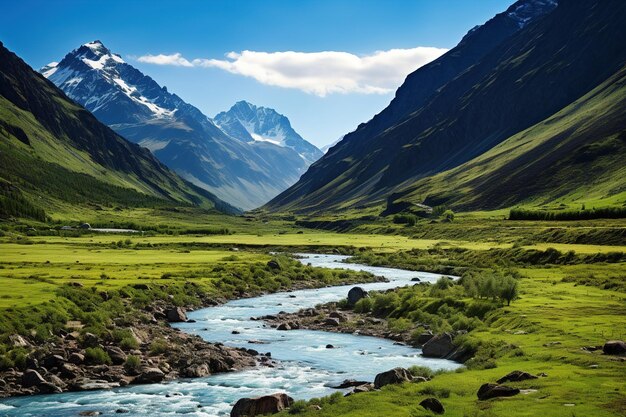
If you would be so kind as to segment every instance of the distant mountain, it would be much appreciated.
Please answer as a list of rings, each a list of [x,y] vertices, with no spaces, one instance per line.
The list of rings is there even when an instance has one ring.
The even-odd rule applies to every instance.
[[[341,136],[341,137],[329,144],[321,148],[320,150],[325,154],[329,151],[328,150],[336,145],[342,140],[343,140],[344,136]]]
[[[266,208],[272,210],[311,212],[363,206],[382,206],[388,202],[405,199],[414,203],[476,209],[492,209],[528,201],[547,201],[593,188],[606,191],[602,198],[610,198],[623,192],[626,186],[614,159],[607,161],[607,155],[622,155],[625,121],[618,109],[625,104],[618,94],[596,93],[592,102],[584,98],[602,85],[612,90],[620,88],[620,72],[626,62],[626,32],[622,29],[626,14],[626,3],[615,0],[576,1],[572,0],[551,1],[541,0],[520,0],[485,24],[471,30],[454,49],[409,75],[389,106],[367,123],[360,126],[309,168],[296,184],[269,203]],[[561,119],[551,119],[567,109],[567,115],[589,121],[595,128],[581,134],[583,126],[555,122]],[[583,152],[586,166],[594,176],[582,176],[571,152]],[[514,177],[509,157],[517,156],[516,163],[543,169],[537,172],[517,165]],[[541,173],[553,172],[558,167],[558,176],[538,179]],[[610,123],[603,125],[604,111],[611,112]],[[539,136],[540,126],[550,120],[553,129],[544,128]],[[462,169],[473,163],[472,172]],[[524,147],[519,141],[520,134],[525,138]],[[508,154],[494,154],[506,148]],[[579,113],[584,105],[588,113]]]
[[[268,142],[283,147],[290,148],[299,154],[305,162],[302,172],[303,173],[309,165],[319,159],[323,154],[318,148],[305,140],[292,128],[289,119],[270,108],[258,107],[245,101],[239,101],[226,112],[222,112],[215,116],[214,121],[222,130],[231,136],[249,143],[260,142]]]
[[[0,43],[0,152],[0,214],[17,216],[37,214],[41,220],[43,210],[56,209],[66,204],[100,205],[154,206],[159,205],[197,205],[232,212],[236,210],[206,191],[187,183],[156,160],[149,151],[127,141],[99,121],[89,112],[75,103],[53,84],[36,72]]]
[[[100,120],[126,138],[151,150],[157,158],[190,182],[215,194],[220,198],[242,209],[252,209],[264,203],[294,183],[314,158],[315,150],[292,130],[288,121],[276,113],[275,119],[280,123],[275,133],[285,135],[284,141],[277,144],[267,141],[263,144],[242,140],[233,134],[227,134],[197,108],[187,103],[126,62],[118,55],[113,53],[98,40],[83,45],[68,54],[58,63],[51,63],[40,70],[43,75],[62,89],[66,94],[89,110]],[[266,124],[269,130],[265,133],[272,134],[269,117]],[[303,150],[302,157],[295,149]]]

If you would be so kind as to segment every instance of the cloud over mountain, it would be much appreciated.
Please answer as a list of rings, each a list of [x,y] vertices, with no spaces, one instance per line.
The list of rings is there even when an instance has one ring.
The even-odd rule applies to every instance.
[[[217,68],[236,74],[252,78],[263,84],[299,90],[322,97],[336,93],[384,94],[394,91],[409,73],[445,53],[447,49],[430,47],[417,47],[408,49],[392,49],[384,51],[377,51],[372,54],[360,56],[352,53],[335,51],[307,52],[286,51],[282,52],[263,52],[253,51],[231,52],[225,55],[225,59],[198,59],[188,60],[179,53],[168,55],[147,55],[137,58],[141,62],[162,65],[172,65],[176,66]]]

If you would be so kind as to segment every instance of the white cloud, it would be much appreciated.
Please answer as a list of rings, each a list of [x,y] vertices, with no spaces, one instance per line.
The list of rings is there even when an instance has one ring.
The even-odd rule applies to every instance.
[[[161,54],[155,55],[146,55],[142,56],[137,59],[140,62],[153,64],[160,65],[168,65],[190,67],[194,65],[186,59],[179,53],[174,54],[168,55]]]
[[[179,53],[171,55],[148,55],[137,58],[141,62],[163,65],[191,66],[223,69],[231,73],[253,78],[263,84],[296,89],[323,97],[329,94],[340,93],[384,94],[395,90],[409,73],[445,53],[446,49],[430,47],[418,47],[409,49],[393,49],[362,56],[346,52],[331,51],[315,52],[261,52],[253,51],[231,52],[225,55],[225,59],[196,59],[189,61]]]

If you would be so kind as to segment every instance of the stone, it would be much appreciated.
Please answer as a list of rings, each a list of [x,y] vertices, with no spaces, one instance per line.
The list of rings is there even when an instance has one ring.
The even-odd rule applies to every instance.
[[[421,282],[421,279],[417,277],[415,277],[410,280],[413,282]]]
[[[201,364],[198,364],[192,365],[185,369],[184,372],[184,376],[187,377],[202,377],[210,375],[210,371],[209,366],[205,363]]]
[[[47,369],[57,368],[61,366],[65,361],[65,360],[62,356],[58,355],[51,355],[46,357],[43,361],[43,366]]]
[[[405,382],[412,380],[412,377],[409,371],[404,368],[399,367],[383,372],[376,375],[374,382],[374,386],[378,389],[386,385],[393,384],[397,384]]]
[[[148,383],[156,383],[161,382],[165,378],[165,374],[158,368],[151,367],[153,368],[146,368],[135,378],[134,382],[139,384]]]
[[[267,266],[271,269],[273,269],[280,270],[281,268],[280,264],[278,262],[274,260],[270,260],[269,262],[268,260]]]
[[[506,382],[517,382],[532,379],[537,379],[538,377],[529,373],[517,370],[513,371],[499,379],[496,382],[500,384]]]
[[[454,350],[453,339],[451,334],[447,333],[443,333],[433,337],[427,342],[422,346],[422,352],[423,356],[429,357],[440,358],[444,358],[450,354]]]
[[[442,404],[438,399],[430,397],[423,400],[418,404],[427,410],[428,410],[436,414],[444,414],[445,410]]]
[[[340,322],[346,322],[347,320],[346,316],[340,312],[334,311],[329,314],[330,319],[331,318],[335,318],[336,319]]]
[[[28,347],[31,345],[30,344],[25,338],[20,335],[15,334],[9,336],[9,340],[11,344],[15,347]]]
[[[622,355],[626,354],[626,343],[621,340],[610,340],[605,343],[602,349],[604,354],[611,355]]]
[[[188,319],[183,309],[179,307],[175,307],[167,310],[166,310],[165,314],[168,321],[169,322],[186,322]]]
[[[327,326],[331,326],[336,327],[340,325],[340,324],[338,320],[334,318],[328,318],[324,320],[324,325]]]
[[[77,377],[80,373],[80,368],[76,365],[72,363],[64,363],[59,369],[61,375],[66,378],[71,379],[73,379]]]
[[[352,305],[356,304],[359,300],[368,296],[368,293],[363,288],[359,287],[353,287],[353,288],[349,290],[347,299],[349,304]]]
[[[433,338],[434,336],[435,335],[431,332],[433,331],[428,331],[422,333],[418,336],[416,341],[419,345],[423,345]]]
[[[352,393],[356,393],[369,392],[374,390],[374,385],[370,383],[366,383],[355,387],[352,392]]]
[[[328,344],[324,347],[326,347],[326,349],[333,349],[335,348],[334,345],[330,344]]]
[[[126,362],[127,356],[119,347],[114,346],[106,347],[106,351],[114,365],[120,365]]]
[[[233,417],[244,417],[242,416],[252,417],[267,414],[273,414],[284,410],[293,404],[294,400],[285,393],[275,393],[275,394],[254,398],[245,398],[239,399],[231,411],[230,416]]]
[[[369,384],[369,382],[365,381],[360,381],[352,379],[345,379],[341,384],[334,386],[330,388],[337,389],[343,389],[352,387],[356,387]]]
[[[85,358],[83,354],[76,352],[75,352],[69,355],[68,362],[78,365],[82,364],[85,360]]]
[[[48,382],[42,382],[44,383],[40,383],[37,387],[40,393],[44,394],[61,393],[62,389],[52,383]]]
[[[40,374],[35,370],[29,369],[24,372],[22,376],[22,386],[25,388],[36,386],[42,383],[46,382]]]
[[[289,324],[285,323],[281,323],[277,328],[277,330],[282,331],[284,331],[291,330],[291,326]]]
[[[487,400],[492,398],[501,397],[508,397],[516,395],[520,393],[520,389],[507,386],[490,383],[484,383],[479,389],[477,393],[478,400]]]

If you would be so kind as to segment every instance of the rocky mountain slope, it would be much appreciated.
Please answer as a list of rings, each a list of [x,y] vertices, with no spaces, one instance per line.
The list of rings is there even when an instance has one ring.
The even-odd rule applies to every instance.
[[[144,205],[174,204],[197,205],[231,211],[235,209],[211,194],[186,182],[156,160],[149,151],[127,141],[99,121],[90,113],[76,104],[54,85],[32,69],[0,43],[0,166],[0,198],[3,210],[24,210],[35,214],[58,204],[66,203]]]
[[[225,133],[197,108],[187,103],[126,62],[107,48],[98,40],[83,45],[68,54],[58,63],[51,63],[40,70],[42,74],[57,85],[71,98],[89,110],[100,120],[128,139],[150,149],[159,160],[189,181],[215,194],[229,203],[244,209],[251,209],[264,203],[294,183],[318,155],[317,148],[302,139],[291,127],[287,119],[268,109],[256,109],[267,114],[263,121],[249,113],[241,120],[246,123],[257,123],[256,128],[263,132],[258,135],[283,135],[261,144],[244,137],[238,137],[238,132]]]
[[[386,201],[406,197],[412,202],[478,209],[503,207],[523,201],[549,201],[566,189],[574,193],[584,180],[571,174],[575,172],[569,146],[562,146],[560,139],[569,138],[570,130],[556,129],[540,140],[535,135],[539,130],[529,130],[534,135],[525,137],[541,147],[519,156],[519,161],[558,161],[561,175],[543,181],[543,187],[501,188],[509,168],[507,158],[488,158],[486,153],[516,135],[548,119],[580,99],[605,82],[619,90],[619,72],[626,62],[626,33],[621,26],[626,14],[626,4],[618,1],[581,2],[561,0],[556,8],[554,2],[535,0],[520,0],[503,13],[467,34],[459,45],[432,63],[421,68],[409,76],[388,108],[346,137],[310,168],[297,184],[270,202],[266,207],[273,210],[292,210],[306,212],[371,205],[384,205]],[[618,113],[621,93],[615,92],[608,100],[615,100],[610,127],[598,135],[588,133],[575,140],[578,146],[598,147],[599,142],[620,136],[625,120]],[[596,163],[598,155],[586,152],[587,166],[598,172],[586,185],[604,176],[615,185],[608,197],[621,192],[615,163]],[[475,191],[463,185],[475,178],[467,171],[458,172],[463,165],[484,154],[481,170],[496,173],[476,180],[484,191],[469,198],[465,195]],[[445,190],[417,186],[428,177],[456,168],[457,178],[463,178],[463,182],[446,183]],[[592,105],[586,117],[599,127],[603,124],[604,110]],[[527,185],[532,177],[529,170],[519,170],[515,184]],[[624,143],[618,139],[613,145],[621,152]],[[541,159],[549,153],[550,159]]]

